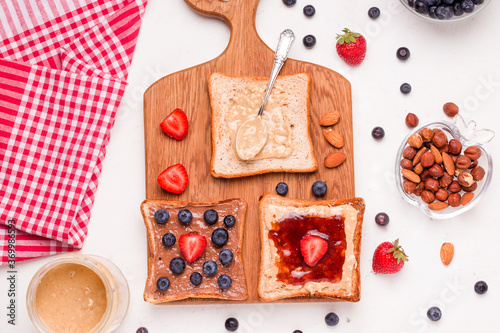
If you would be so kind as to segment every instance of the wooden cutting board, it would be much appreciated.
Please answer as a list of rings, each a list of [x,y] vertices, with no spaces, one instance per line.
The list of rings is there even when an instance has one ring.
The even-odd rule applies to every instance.
[[[305,174],[279,173],[232,179],[217,179],[210,175],[211,146],[210,109],[207,79],[214,71],[225,74],[261,77],[269,77],[275,53],[259,37],[255,28],[255,15],[259,0],[184,0],[193,8],[202,14],[223,19],[231,27],[231,36],[228,46],[220,56],[208,62],[167,76],[154,83],[144,94],[144,104],[146,167],[146,195],[148,199],[165,199],[196,202],[210,202],[239,197],[248,201],[248,211],[244,236],[243,254],[249,295],[247,303],[259,302],[257,290],[260,246],[258,212],[258,202],[260,195],[266,192],[274,193],[276,184],[283,181],[290,185],[287,197],[316,200],[311,191],[312,184],[318,180],[325,181],[329,187],[325,199],[355,197],[353,153],[351,94],[350,83],[343,77],[330,69],[310,63],[288,59],[280,74],[290,74],[307,71],[312,77],[311,102],[311,135],[319,167],[318,172]],[[319,121],[324,114],[332,110],[339,110],[342,119],[334,128],[344,136],[345,146],[340,150],[347,155],[347,160],[337,169],[325,169],[323,161],[328,154],[339,150],[332,146],[324,139]],[[186,167],[189,177],[189,185],[181,195],[172,194],[163,190],[156,181],[158,175],[169,166],[180,162]],[[180,142],[170,138],[161,131],[159,123],[176,108],[184,109],[189,121],[189,134]],[[220,303],[225,301],[199,300],[180,301],[174,304]],[[296,36],[293,47],[302,47],[300,37]],[[316,299],[301,298],[290,301],[307,301]]]

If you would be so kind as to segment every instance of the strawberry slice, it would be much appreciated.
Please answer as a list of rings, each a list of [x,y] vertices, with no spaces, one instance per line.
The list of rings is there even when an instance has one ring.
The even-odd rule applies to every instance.
[[[191,263],[195,261],[204,251],[207,243],[205,236],[198,234],[186,234],[180,236],[179,241],[179,246],[182,253],[184,257],[187,261]]]
[[[188,185],[189,180],[187,172],[185,168],[182,164],[176,164],[169,167],[160,174],[157,178],[157,180],[160,186],[167,191],[178,194],[182,193]]]
[[[318,236],[314,235],[307,235],[301,239],[300,244],[300,250],[306,264],[311,267],[316,265],[320,259],[324,256],[328,249],[328,244],[326,240]]]
[[[188,120],[186,114],[180,109],[176,109],[171,113],[164,119],[160,125],[162,131],[172,138],[179,140],[183,139],[187,135],[188,129]]]

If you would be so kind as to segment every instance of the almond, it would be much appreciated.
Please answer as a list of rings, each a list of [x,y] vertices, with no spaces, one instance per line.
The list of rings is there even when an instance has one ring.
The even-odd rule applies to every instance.
[[[442,156],[438,149],[433,145],[431,145],[430,148],[431,152],[434,156],[435,162],[437,164],[442,164],[443,160]]]
[[[451,262],[454,256],[454,246],[452,243],[446,242],[442,244],[440,252],[440,256],[442,261],[444,265],[448,266]]]
[[[474,193],[472,192],[468,192],[463,194],[460,200],[461,205],[465,206],[466,205],[471,202],[474,197]]]
[[[320,123],[321,126],[330,126],[335,124],[339,122],[340,118],[340,113],[337,111],[331,111],[327,113],[321,118]]]
[[[334,168],[340,165],[345,161],[347,156],[342,152],[336,152],[329,155],[325,158],[324,163],[327,168]]]
[[[410,170],[405,169],[401,169],[401,173],[402,173],[404,177],[410,181],[418,184],[420,181],[420,177],[414,172]]]
[[[430,204],[428,206],[429,209],[435,211],[440,211],[445,209],[449,207],[449,204],[445,202],[442,202],[438,201]]]
[[[324,136],[328,142],[332,145],[337,148],[342,148],[344,145],[344,140],[342,136],[339,133],[332,129],[324,129],[323,132]]]
[[[442,155],[443,160],[443,164],[447,173],[451,176],[454,176],[455,174],[455,164],[453,161],[453,160],[447,153],[443,152]]]

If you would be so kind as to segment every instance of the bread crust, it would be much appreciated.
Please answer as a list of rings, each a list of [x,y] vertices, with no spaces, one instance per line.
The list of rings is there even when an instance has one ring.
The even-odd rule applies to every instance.
[[[141,207],[141,211],[147,231],[148,247],[148,276],[146,281],[146,285],[143,296],[145,301],[153,304],[157,304],[192,298],[218,299],[231,300],[246,300],[248,297],[244,268],[241,266],[243,286],[245,290],[243,295],[238,297],[229,297],[225,296],[220,293],[203,292],[189,293],[185,293],[171,296],[169,295],[159,298],[148,292],[147,287],[156,284],[153,277],[154,265],[154,254],[158,251],[157,242],[155,242],[154,226],[155,222],[148,214],[148,209],[153,205],[160,205],[163,207],[173,208],[189,206],[197,206],[216,209],[220,205],[224,203],[236,203],[241,211],[239,213],[237,219],[240,225],[237,233],[238,241],[238,247],[239,251],[233,254],[235,258],[237,257],[239,262],[243,264],[242,252],[243,236],[247,206],[246,201],[237,197],[236,199],[228,199],[216,202],[202,203],[197,203],[180,201],[160,200],[149,199],[142,202]]]
[[[306,105],[307,115],[305,120],[307,124],[307,141],[309,148],[308,154],[311,156],[311,165],[306,167],[297,167],[294,163],[288,166],[283,167],[283,163],[287,161],[287,158],[269,158],[265,160],[271,160],[279,162],[277,167],[262,168],[257,170],[245,172],[246,171],[237,171],[229,173],[218,171],[215,165],[217,142],[216,138],[217,134],[217,125],[214,120],[215,112],[215,102],[214,90],[212,87],[213,78],[221,75],[228,78],[237,79],[241,79],[252,82],[268,82],[268,77],[252,77],[229,75],[218,73],[211,74],[208,81],[211,111],[212,155],[210,165],[210,171],[213,177],[218,178],[233,178],[244,177],[268,173],[284,172],[297,173],[315,172],[318,168],[318,164],[313,147],[310,129],[310,118],[311,114],[310,105],[311,79],[310,74],[303,72],[294,74],[279,76],[278,79],[282,79],[299,75],[307,75],[307,101]]]
[[[365,204],[362,198],[343,199],[320,201],[310,201],[299,199],[290,199],[272,194],[264,194],[259,201],[260,234],[261,238],[261,259],[259,279],[258,293],[261,300],[267,302],[281,299],[307,296],[315,298],[327,298],[340,301],[358,302],[360,299],[360,252],[363,216],[365,208]],[[264,291],[266,274],[265,270],[270,263],[266,261],[265,253],[266,249],[265,242],[272,242],[268,237],[267,232],[269,229],[265,226],[264,213],[269,204],[276,204],[291,207],[304,207],[325,206],[332,207],[348,205],[354,208],[357,212],[356,224],[352,241],[355,260],[352,272],[350,289],[345,292],[341,290],[335,290],[335,284],[330,283],[331,287],[327,292],[319,291],[312,294],[308,291],[304,290],[293,292],[288,292],[284,295],[273,296],[269,293]]]

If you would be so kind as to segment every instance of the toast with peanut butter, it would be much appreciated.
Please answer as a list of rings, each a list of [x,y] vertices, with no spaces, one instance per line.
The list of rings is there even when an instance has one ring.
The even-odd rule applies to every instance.
[[[365,207],[364,200],[359,198],[323,201],[310,201],[284,198],[276,195],[266,194],[260,200],[259,206],[261,241],[261,263],[258,290],[259,297],[264,301],[272,301],[287,298],[304,296],[334,299],[344,301],[356,302],[360,300],[360,248],[363,216]]]
[[[236,150],[236,135],[241,124],[246,120],[256,115],[262,102],[268,78],[261,78],[225,75],[218,73],[214,73],[209,77],[208,84],[211,108],[212,153],[211,162],[211,173],[214,177],[227,178],[242,177],[273,172],[313,172],[317,170],[318,165],[314,152],[310,132],[310,102],[311,76],[306,73],[299,73],[291,75],[279,76],[274,85],[262,117],[268,128],[267,140],[261,151],[250,160],[244,160],[239,157]]]

